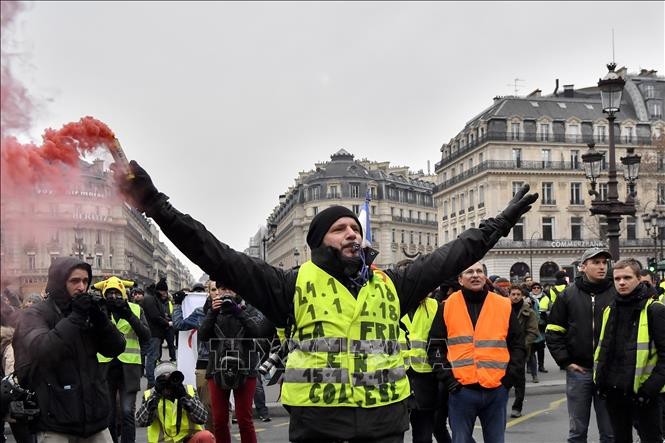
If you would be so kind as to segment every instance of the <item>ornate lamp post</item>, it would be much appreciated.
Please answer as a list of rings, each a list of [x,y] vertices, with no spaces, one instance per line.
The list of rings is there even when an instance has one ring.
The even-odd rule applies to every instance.
[[[654,207],[650,213],[646,213],[641,216],[644,224],[647,235],[653,239],[654,245],[654,257],[657,261],[659,259],[661,260],[665,259],[663,248],[663,243],[665,236],[665,212],[663,211],[658,212]],[[660,240],[660,253],[659,255],[658,240]]]
[[[532,243],[534,236],[535,235],[540,233],[538,231],[534,231],[531,235],[529,241],[529,246],[530,266],[530,274],[533,280],[534,276],[533,263],[533,250]]]
[[[261,241],[262,241],[263,251],[263,257],[262,255],[263,260],[267,262],[267,256],[266,245],[269,241],[274,240],[277,228],[277,225],[273,223],[268,223],[267,228],[267,230]]]
[[[615,113],[619,113],[622,93],[625,82],[614,70],[617,64],[611,63],[607,65],[609,71],[604,79],[599,80],[598,85],[600,91],[603,113],[607,113],[609,140],[608,144],[609,150],[608,193],[606,199],[601,200],[599,194],[595,189],[596,181],[599,177],[604,155],[595,150],[594,143],[589,143],[589,151],[582,156],[586,177],[591,181],[591,189],[588,194],[595,196],[592,202],[590,211],[592,215],[602,215],[606,217],[608,229],[607,234],[610,252],[614,260],[618,260],[620,256],[619,246],[620,224],[623,215],[635,216],[634,196],[635,198],[634,183],[638,177],[640,157],[631,153],[620,160],[624,166],[624,174],[629,184],[630,191],[625,203],[618,200],[618,186],[616,168],[616,152],[614,132]]]

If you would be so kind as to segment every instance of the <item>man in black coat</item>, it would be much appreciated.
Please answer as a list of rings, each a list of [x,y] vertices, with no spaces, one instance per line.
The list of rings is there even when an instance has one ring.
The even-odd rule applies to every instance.
[[[537,194],[528,194],[528,185],[518,192],[505,210],[495,218],[484,219],[479,227],[466,230],[455,240],[418,259],[405,270],[374,271],[370,267],[378,252],[370,248],[361,248],[362,230],[356,215],[347,208],[340,206],[329,207],[315,216],[309,227],[307,242],[311,249],[311,259],[297,269],[284,270],[234,250],[214,237],[202,224],[172,207],[167,196],[157,191],[149,175],[134,160],[130,164],[131,176],[116,169],[115,180],[128,202],[154,219],[166,236],[190,259],[214,280],[242,295],[251,304],[261,311],[278,329],[292,325],[299,343],[311,343],[317,346],[328,338],[338,340],[338,345],[319,351],[302,348],[295,350],[309,359],[314,352],[331,356],[337,365],[341,347],[358,342],[365,345],[368,340],[355,340],[347,333],[346,337],[335,337],[326,332],[326,324],[357,328],[359,321],[353,320],[345,326],[348,317],[331,314],[359,304],[361,297],[367,300],[378,319],[377,307],[382,297],[366,297],[378,287],[391,289],[389,293],[381,292],[393,310],[375,330],[365,332],[373,337],[379,337],[378,331],[397,331],[400,312],[408,312],[448,277],[454,276],[481,258],[503,236],[507,236],[514,225],[538,198]],[[405,374],[403,363],[392,368],[383,368],[368,377],[359,364],[370,354],[364,349],[358,349],[354,362],[341,364],[355,366],[351,368],[326,367],[329,374],[353,373],[354,377],[342,379],[335,406],[308,406],[303,404],[332,400],[327,389],[322,399],[315,392],[308,398],[298,393],[298,400],[290,404],[290,440],[319,442],[345,440],[381,443],[403,441],[403,435],[408,427],[407,403],[402,400]],[[307,272],[316,274],[316,285],[326,280],[334,293],[340,292],[344,297],[328,297],[326,303],[335,301],[339,304],[320,311],[325,317],[314,332],[318,334],[309,342],[300,322],[306,320],[301,311],[308,302],[296,297],[297,282],[300,277],[308,279]],[[399,360],[397,337],[384,338],[386,345],[371,351],[381,356],[380,363]],[[301,382],[305,389],[321,388],[314,377],[306,383],[298,380],[318,368],[310,366],[301,371],[293,370],[293,380],[287,380],[292,387]],[[400,394],[390,396],[385,389],[400,383]],[[341,393],[347,391],[362,404],[342,400]],[[366,402],[359,397],[363,391],[367,394]],[[323,297],[311,300],[323,304]],[[375,389],[375,396],[370,395],[370,389]],[[358,305],[358,313],[366,312]]]
[[[55,441],[66,441],[74,439],[78,442],[110,442],[111,438],[107,428],[110,410],[108,389],[100,370],[97,353],[112,358],[122,353],[125,347],[125,338],[110,321],[97,302],[87,293],[92,275],[90,264],[73,257],[56,258],[49,269],[47,287],[48,299],[27,309],[20,319],[14,336],[16,363],[16,369],[21,385],[36,392],[40,412],[34,431],[47,433]]]
[[[155,381],[154,372],[157,361],[161,359],[162,351],[161,346],[166,337],[168,329],[172,326],[172,322],[169,320],[165,310],[163,300],[167,295],[167,288],[165,279],[161,279],[156,285],[151,285],[147,287],[147,293],[144,298],[143,302],[143,306],[150,330],[151,338],[146,351],[145,369],[145,373],[148,384],[148,389],[153,388]]]

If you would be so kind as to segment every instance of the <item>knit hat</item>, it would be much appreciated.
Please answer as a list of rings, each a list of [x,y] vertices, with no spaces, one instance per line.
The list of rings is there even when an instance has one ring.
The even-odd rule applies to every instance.
[[[155,379],[159,378],[162,375],[169,374],[177,371],[177,367],[174,363],[170,362],[163,362],[156,366],[155,370],[154,371],[154,375]]]
[[[307,235],[307,243],[311,249],[318,248],[321,244],[325,235],[333,224],[339,219],[345,217],[353,218],[357,223],[361,231],[360,233],[362,236],[362,227],[355,213],[345,207],[336,205],[338,206],[332,206],[318,213],[311,221]]]
[[[102,295],[105,295],[106,291],[110,289],[115,289],[119,290],[121,294],[123,299],[127,299],[127,295],[126,288],[130,288],[134,286],[134,282],[126,280],[122,280],[115,276],[111,276],[111,277],[107,279],[94,284],[94,287],[102,292]]]
[[[168,286],[166,282],[166,278],[164,277],[163,276],[155,286],[155,290],[158,291],[168,291]]]

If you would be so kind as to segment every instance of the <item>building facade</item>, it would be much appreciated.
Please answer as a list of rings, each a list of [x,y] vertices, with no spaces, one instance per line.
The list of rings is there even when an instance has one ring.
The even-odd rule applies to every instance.
[[[112,187],[110,173],[104,170],[102,160],[96,160],[91,164],[81,161],[81,179],[65,192],[57,193],[45,186],[36,186],[33,192],[20,199],[6,198],[1,202],[0,252],[3,289],[6,285],[23,294],[43,291],[46,285],[48,268],[53,260],[60,256],[76,256],[91,264],[95,282],[109,275],[116,275],[131,280],[144,287],[161,276],[168,276],[169,287],[178,289],[189,285],[192,279],[188,269],[160,242],[158,230],[147,218],[118,199]]]
[[[591,199],[581,157],[593,141],[597,150],[608,153],[608,121],[603,115],[598,87],[575,89],[573,85],[567,85],[547,97],[537,90],[525,97],[496,97],[493,104],[468,122],[460,132],[441,148],[441,161],[436,164],[437,183],[433,193],[438,212],[439,234],[442,242],[450,241],[465,229],[477,226],[483,218],[496,216],[524,182],[541,195],[530,212],[484,257],[489,273],[516,279],[529,275],[543,282],[551,282],[556,271],[563,268],[574,276],[578,259],[587,247],[607,245],[605,217],[590,215]],[[623,218],[620,245],[622,258],[635,256],[643,265],[653,253],[653,240],[646,235],[641,215],[654,209],[665,210],[665,182],[663,101],[665,97],[665,78],[643,69],[639,74],[630,74],[623,68],[617,72],[626,80],[622,104],[615,123],[615,137],[620,199],[625,200],[628,186],[623,177],[619,158],[631,150],[642,156],[640,177],[637,181],[637,216]],[[607,163],[597,188],[603,200],[607,194]]]
[[[316,164],[314,170],[300,173],[293,186],[280,198],[280,202],[268,219],[268,227],[262,230],[253,238],[255,250],[261,255],[265,244],[267,261],[277,267],[292,268],[310,259],[311,252],[305,242],[310,222],[317,213],[333,205],[344,205],[358,215],[368,192],[371,198],[369,205],[372,246],[380,252],[374,263],[381,268],[388,268],[405,259],[412,259],[421,254],[432,252],[438,243],[436,211],[432,197],[435,177],[411,172],[407,167],[393,167],[387,162],[374,162],[366,160],[355,160],[354,156],[343,149],[332,155],[330,161]]]

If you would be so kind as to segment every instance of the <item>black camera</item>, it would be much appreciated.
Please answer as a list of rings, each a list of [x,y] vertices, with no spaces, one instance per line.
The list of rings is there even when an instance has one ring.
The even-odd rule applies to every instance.
[[[155,385],[155,391],[161,395],[165,389],[169,389],[173,391],[177,390],[181,386],[184,381],[184,376],[182,372],[178,371],[174,371],[167,376],[162,376],[157,378]]]
[[[0,382],[0,391],[2,407],[2,416],[9,412],[10,417],[16,420],[21,420],[30,421],[36,418],[40,413],[35,393],[21,387],[13,373],[4,377]]]

